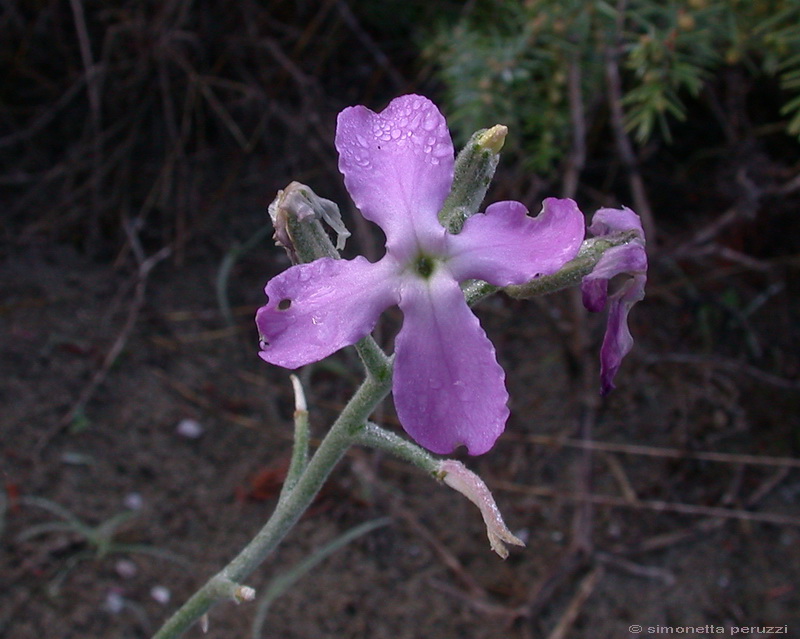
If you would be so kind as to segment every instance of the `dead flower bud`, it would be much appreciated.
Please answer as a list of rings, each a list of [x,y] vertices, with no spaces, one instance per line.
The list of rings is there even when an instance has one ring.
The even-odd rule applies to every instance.
[[[439,465],[438,474],[447,485],[461,493],[476,505],[479,509],[483,518],[492,550],[504,559],[509,555],[506,544],[521,546],[526,545],[521,540],[511,533],[505,524],[493,496],[481,478],[458,461],[452,460],[444,460]]]

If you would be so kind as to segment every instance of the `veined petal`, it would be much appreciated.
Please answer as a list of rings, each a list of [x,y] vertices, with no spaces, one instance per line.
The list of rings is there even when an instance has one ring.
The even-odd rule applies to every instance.
[[[585,234],[584,217],[573,200],[549,198],[543,201],[542,212],[536,217],[530,217],[525,206],[515,201],[498,202],[489,206],[484,214],[475,215],[467,219],[461,233],[449,238],[449,253],[451,257],[448,266],[459,281],[467,279],[480,279],[497,286],[505,286],[527,282],[537,276],[556,272],[567,262],[577,255]]]
[[[601,394],[606,395],[615,388],[613,381],[624,357],[629,353],[633,345],[633,340],[627,322],[629,312],[633,305],[644,298],[644,289],[646,281],[646,275],[640,274],[627,281],[611,298],[607,327],[600,355],[601,363]]]
[[[374,264],[360,256],[351,261],[323,258],[310,263],[293,266],[275,277],[267,285],[265,291],[269,298],[267,304],[258,310],[256,317],[262,348],[260,355],[267,362],[292,369],[322,359],[338,350],[363,338],[373,329],[381,312],[398,300],[397,266],[389,256]]]
[[[399,304],[404,314],[404,323],[396,339],[393,389],[394,401],[399,419],[407,433],[421,445],[436,453],[449,454],[462,443],[473,456],[488,451],[503,431],[509,412],[506,404],[508,397],[504,382],[504,372],[497,362],[494,348],[466,303],[458,283],[445,268],[440,268],[427,281],[420,279],[409,280],[403,288]]]
[[[437,216],[449,192],[453,178],[454,156],[452,141],[443,116],[432,102],[418,95],[405,95],[394,100],[379,114],[362,106],[350,107],[341,112],[338,118],[335,142],[339,155],[339,164],[347,189],[363,216],[379,225],[387,236],[387,248],[394,251],[398,260],[408,259],[418,240],[424,248],[429,237],[444,235]]]
[[[647,268],[647,259],[643,242],[635,241],[628,244],[610,248],[602,256],[590,274],[584,277],[581,286],[584,307],[593,312],[598,312],[606,306],[608,284],[609,280],[620,274],[646,272]]]
[[[591,224],[589,228],[590,233],[595,236],[607,235],[615,232],[636,230],[640,238],[644,239],[644,234],[640,218],[634,211],[624,206],[620,209],[604,208],[600,209],[593,215]]]
[[[627,274],[631,276],[610,298],[608,321],[601,352],[601,394],[606,395],[614,388],[613,380],[624,358],[633,347],[633,340],[627,324],[628,313],[634,304],[644,298],[644,290],[646,282],[647,260],[644,235],[639,217],[629,207],[620,209],[600,209],[595,213],[589,231],[597,237],[619,232],[636,231],[636,237],[626,244],[611,248],[604,253],[590,274],[584,277],[581,287],[585,307],[594,312],[601,311],[609,300],[608,282],[617,275]]]

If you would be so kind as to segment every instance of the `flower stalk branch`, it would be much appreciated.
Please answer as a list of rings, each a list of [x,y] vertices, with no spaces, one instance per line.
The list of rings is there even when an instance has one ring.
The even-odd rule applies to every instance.
[[[175,613],[153,637],[153,639],[175,639],[204,615],[221,599],[220,593],[227,593],[221,598],[226,598],[232,592],[228,584],[239,584],[255,570],[291,529],[312,502],[332,470],[364,429],[369,416],[377,406],[388,394],[391,388],[391,375],[382,379],[369,376],[348,403],[327,434],[290,491],[280,500],[268,522],[246,547],[224,568],[201,588]]]
[[[296,375],[290,375],[295,397],[294,426],[294,433],[292,454],[285,481],[280,494],[280,500],[284,499],[291,491],[304,471],[308,463],[309,425],[309,417],[307,403],[300,380]]]
[[[294,415],[295,443],[287,479],[271,518],[249,544],[171,617],[152,639],[174,639],[199,620],[205,629],[209,609],[221,600],[250,601],[256,593],[243,583],[301,518],[338,462],[352,445],[359,444],[386,451],[419,467],[474,502],[483,516],[492,549],[505,558],[508,544],[523,544],[509,531],[485,482],[458,461],[435,458],[464,445],[473,456],[488,451],[503,431],[509,412],[505,376],[489,340],[468,305],[500,289],[522,299],[580,284],[585,305],[594,312],[609,306],[609,320],[601,355],[602,392],[613,389],[613,377],[633,342],[627,327],[628,310],[643,297],[647,266],[644,237],[638,216],[629,209],[600,209],[588,231],[595,237],[585,241],[585,219],[574,200],[547,198],[535,218],[521,202],[497,202],[478,212],[497,163],[508,130],[502,124],[476,133],[456,159],[444,116],[424,97],[411,95],[398,98],[379,114],[362,107],[349,107],[338,116],[336,143],[345,184],[362,215],[382,228],[387,239],[385,256],[373,264],[363,257],[345,261],[339,254],[348,235],[337,206],[298,182],[290,184],[269,207],[277,243],[286,249],[294,265],[266,283],[267,302],[256,314],[262,359],[290,370],[320,360],[346,346],[354,345],[365,367],[367,376],[310,458],[308,408],[298,378],[292,377],[297,405]],[[391,358],[369,336],[384,309],[398,304],[405,317]],[[400,423],[416,444],[367,420],[391,390]],[[631,278],[610,293],[609,282],[622,274]],[[337,234],[335,247],[323,221]]]
[[[372,422],[368,422],[363,430],[359,434],[355,443],[390,453],[395,456],[418,467],[431,476],[439,478],[439,467],[442,460],[435,457],[423,448],[404,438]]]
[[[604,253],[612,248],[629,244],[637,238],[636,231],[624,231],[608,236],[591,238],[584,241],[577,256],[566,264],[556,273],[535,278],[524,284],[508,286],[504,288],[491,285],[483,281],[475,280],[469,282],[462,288],[468,304],[473,305],[492,294],[502,291],[515,299],[528,299],[549,294],[579,285],[584,277],[590,274],[597,265]]]

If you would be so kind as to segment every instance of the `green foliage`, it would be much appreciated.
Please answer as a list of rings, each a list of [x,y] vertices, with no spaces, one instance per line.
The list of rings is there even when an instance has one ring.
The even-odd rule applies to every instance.
[[[786,93],[781,113],[788,118],[784,128],[792,135],[800,135],[800,0],[629,0],[620,14],[621,4],[602,0],[527,0],[523,2],[480,0],[457,24],[436,26],[427,44],[426,54],[436,64],[445,87],[450,119],[463,139],[474,130],[500,121],[522,135],[520,146],[531,169],[547,171],[570,147],[571,126],[568,81],[571,66],[579,68],[584,111],[589,119],[608,98],[607,64],[617,65],[623,81],[621,96],[626,128],[641,144],[658,134],[669,142],[671,121],[686,119],[685,98],[698,95],[715,74],[726,66],[741,65],[753,75],[777,77]]]
[[[122,526],[137,514],[133,511],[124,511],[96,525],[92,525],[81,520],[67,509],[48,499],[36,497],[25,497],[20,500],[23,505],[36,507],[54,515],[57,519],[31,526],[20,533],[16,539],[19,543],[39,536],[54,533],[74,536],[81,540],[85,548],[76,552],[67,558],[63,566],[48,586],[48,593],[53,596],[58,594],[62,583],[69,573],[83,561],[103,558],[111,554],[120,553],[131,554],[136,553],[149,555],[184,565],[188,565],[185,559],[171,552],[143,544],[121,542],[116,539]]]

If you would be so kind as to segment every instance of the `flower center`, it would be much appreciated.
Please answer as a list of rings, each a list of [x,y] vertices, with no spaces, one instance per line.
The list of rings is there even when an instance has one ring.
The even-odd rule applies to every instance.
[[[426,279],[430,278],[436,267],[436,261],[430,256],[420,253],[414,261],[413,266],[414,270],[421,278]]]

